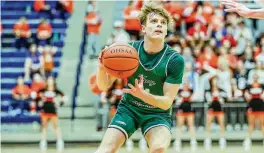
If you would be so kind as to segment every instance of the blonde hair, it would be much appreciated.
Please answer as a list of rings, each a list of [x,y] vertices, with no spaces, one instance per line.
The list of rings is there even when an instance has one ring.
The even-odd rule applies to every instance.
[[[163,17],[167,20],[167,23],[168,27],[171,27],[174,23],[173,19],[169,12],[167,11],[159,5],[154,5],[154,4],[150,2],[151,3],[147,4],[142,8],[138,18],[139,18],[139,20],[141,24],[141,25],[145,25],[147,20],[148,15],[151,13],[157,14]]]

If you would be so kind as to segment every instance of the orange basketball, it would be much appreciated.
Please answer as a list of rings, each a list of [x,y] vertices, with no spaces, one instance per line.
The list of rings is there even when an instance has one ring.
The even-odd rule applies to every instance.
[[[106,71],[108,73],[113,76],[120,78],[125,78],[129,77],[135,73],[139,65],[139,57],[137,52],[135,48],[134,48],[128,44],[122,43],[114,43],[105,49],[103,54],[102,57],[102,64],[103,64]]]

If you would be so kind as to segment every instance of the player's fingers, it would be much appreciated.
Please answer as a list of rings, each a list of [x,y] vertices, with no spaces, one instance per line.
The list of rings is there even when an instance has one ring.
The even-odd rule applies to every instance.
[[[135,90],[136,91],[135,87],[131,84],[129,83],[128,85],[134,93]]]
[[[224,11],[229,12],[236,12],[240,10],[237,8],[230,8],[228,9],[224,9]]]
[[[139,79],[135,79],[135,87],[138,88],[139,87],[138,80]]]
[[[122,89],[122,90],[124,93],[128,93],[131,94],[131,89]]]
[[[142,74],[140,77],[140,83],[142,86],[144,82],[144,78]]]

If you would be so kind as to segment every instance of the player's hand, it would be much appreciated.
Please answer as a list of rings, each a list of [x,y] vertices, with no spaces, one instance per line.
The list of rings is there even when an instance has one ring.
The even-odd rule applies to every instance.
[[[240,3],[235,2],[235,0],[222,0],[222,4],[226,6],[228,8],[223,11],[230,12],[235,12],[239,14],[240,16],[248,18],[250,14],[250,9],[248,8],[244,5]]]
[[[140,77],[140,80],[136,79],[135,80],[135,86],[133,86],[133,85],[129,83],[128,86],[131,88],[129,89],[123,89],[123,92],[126,93],[130,94],[140,99],[142,99],[143,95],[144,97],[145,92],[143,84],[144,81],[143,76],[142,74]]]
[[[99,64],[99,66],[102,66],[102,59],[105,49],[109,46],[105,46],[105,47],[100,53],[98,58]]]

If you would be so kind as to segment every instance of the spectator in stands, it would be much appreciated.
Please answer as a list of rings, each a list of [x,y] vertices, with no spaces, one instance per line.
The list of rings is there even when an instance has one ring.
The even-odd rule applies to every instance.
[[[33,80],[30,87],[31,89],[31,98],[32,100],[30,104],[30,112],[32,113],[36,113],[38,104],[41,99],[39,98],[41,98],[39,94],[40,91],[46,87],[46,83],[42,77],[41,78],[40,74],[36,73],[34,76]]]
[[[247,72],[248,73],[251,69],[255,68],[255,61],[253,57],[253,47],[250,45],[248,45],[245,50],[245,53],[242,59],[244,63],[245,68]]]
[[[253,41],[253,35],[250,29],[246,27],[244,21],[240,21],[238,25],[238,29],[237,27],[234,31],[234,38],[236,39],[237,43],[236,53],[238,56],[242,56],[240,55],[244,54],[245,49],[248,43],[252,43]]]
[[[181,31],[182,21],[183,21],[182,18],[183,6],[179,3],[181,3],[180,1],[164,0],[163,2],[163,6],[172,16],[174,20],[175,25],[173,25],[173,32],[175,29],[175,32],[179,32]]]
[[[44,64],[45,78],[48,78],[51,74],[54,67],[54,54],[56,53],[57,49],[57,47],[51,47],[50,45],[46,45],[44,48],[42,55],[43,56]]]
[[[237,66],[234,72],[234,77],[236,81],[235,84],[236,82],[237,89],[242,91],[243,92],[243,96],[244,94],[247,83],[247,78],[248,78],[246,69],[242,60],[241,60],[237,62]]]
[[[40,22],[39,26],[38,24],[36,39],[35,41],[37,45],[45,46],[47,44],[51,45],[52,41],[52,34],[53,36],[52,30],[53,30],[51,25],[47,19],[42,19]]]
[[[132,42],[133,41],[138,40],[140,39],[140,35],[141,27],[139,20],[138,19],[139,12],[140,14],[141,5],[137,5],[140,3],[136,2],[138,1],[132,0],[130,2],[129,0],[128,6],[124,8],[123,13],[124,23],[124,27],[127,32],[128,32],[131,37]]]
[[[194,67],[194,63],[189,62],[185,62],[185,70],[183,78],[184,81],[188,81],[190,86],[193,91],[193,95],[191,100],[199,100],[203,98],[204,97],[200,97],[203,95],[199,95],[198,88],[199,90],[199,74],[195,71]]]
[[[252,83],[254,79],[253,79],[255,74],[258,75],[259,79],[257,80],[261,82],[258,83],[264,84],[264,69],[263,65],[264,65],[263,63],[258,61],[257,63],[256,61],[256,68],[253,69],[249,71],[248,76],[248,82],[251,83]]]
[[[97,12],[95,7],[92,7],[88,13],[86,17],[85,22],[87,26],[87,32],[88,36],[87,43],[87,53],[89,54],[89,58],[92,59],[94,59],[98,57],[100,50],[100,46],[99,42],[100,42],[99,38],[101,25],[102,24],[102,20],[101,16]]]
[[[25,62],[25,80],[28,80],[33,78],[34,74],[38,73],[42,75],[43,78],[44,76],[44,62],[43,57],[39,51],[37,49],[37,45],[35,44],[31,44],[30,48],[30,52],[27,54]]]
[[[109,45],[114,43],[117,42],[121,42],[126,43],[130,42],[130,35],[123,29],[123,25],[122,21],[115,21],[114,24],[114,29],[113,33],[112,33],[110,38],[108,39],[107,44],[109,44]]]
[[[14,33],[16,37],[15,46],[18,50],[19,49],[23,46],[24,47],[29,48],[29,40],[31,36],[30,26],[29,25],[26,18],[25,17],[21,17],[16,23],[13,28],[14,29]]]
[[[73,9],[73,0],[58,0],[56,4],[56,9],[55,7],[56,13],[58,13],[60,17],[61,18],[65,20],[70,16],[71,13],[72,15]]]
[[[189,28],[187,32],[187,40],[205,40],[206,38],[207,30],[205,26],[199,21],[197,20],[194,24],[194,26]]]
[[[47,81],[47,85],[46,88],[40,91],[40,96],[42,100],[41,104],[40,102],[41,112],[40,114],[41,118],[41,126],[42,124],[41,133],[42,131],[41,136],[40,147],[41,151],[43,151],[47,150],[47,140],[46,136],[47,134],[48,122],[51,121],[56,134],[57,142],[56,146],[58,151],[62,151],[64,147],[64,143],[62,138],[61,131],[59,125],[57,111],[57,105],[59,104],[56,104],[55,97],[59,95],[61,98],[59,106],[62,106],[67,100],[63,93],[57,88],[56,83],[53,77],[49,77]]]
[[[92,98],[91,98],[93,101],[96,113],[96,118],[97,122],[96,129],[98,131],[102,131],[103,129],[103,122],[107,122],[108,114],[108,110],[107,101],[104,94],[106,94],[101,92],[103,91],[100,91],[96,83],[96,74],[92,74],[89,79],[89,86],[91,91],[95,96]]]
[[[31,91],[28,85],[24,84],[24,78],[20,76],[20,77],[17,78],[17,84],[12,90],[12,95],[14,102],[12,105],[15,107],[19,107],[21,110],[21,114],[23,114],[24,109],[28,109],[30,99],[30,95]]]
[[[53,16],[54,12],[54,8],[53,10],[50,5],[46,4],[46,0],[35,0],[33,6],[34,10],[39,13],[40,17],[43,17],[48,18],[52,20],[53,20],[54,14]]]
[[[261,47],[260,45],[260,52],[255,58],[257,63],[258,62],[264,63],[264,43]],[[264,38],[262,39],[264,40]],[[264,42],[264,41],[263,41],[263,42]]]
[[[226,35],[223,36],[221,40],[221,44],[228,49],[231,47],[235,47],[237,46],[237,42],[234,37],[233,34],[234,29],[231,24],[227,24],[226,27]]]

